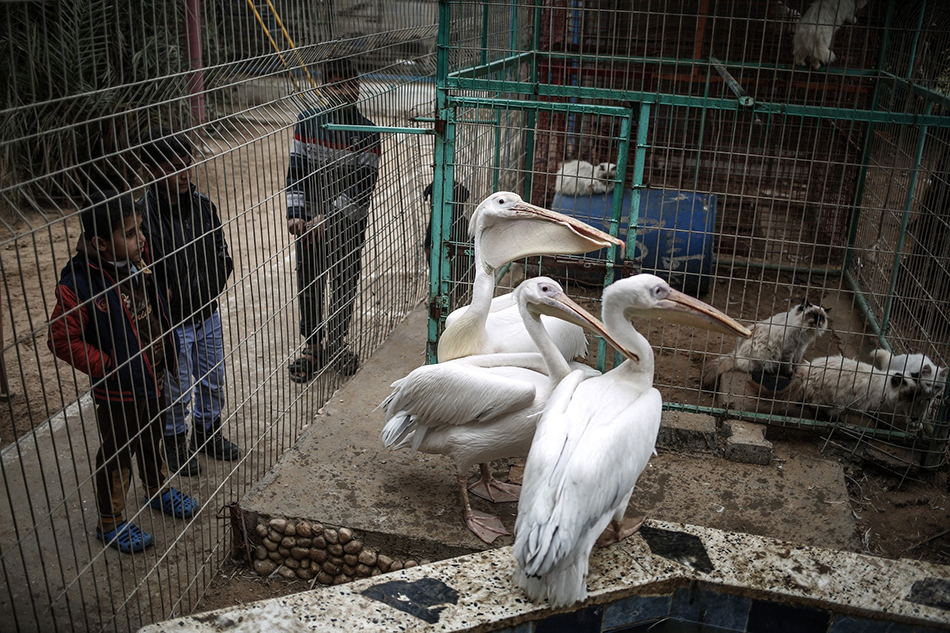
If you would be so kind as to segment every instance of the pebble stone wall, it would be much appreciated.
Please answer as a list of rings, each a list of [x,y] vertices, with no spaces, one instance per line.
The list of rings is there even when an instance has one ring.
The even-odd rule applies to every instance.
[[[363,578],[430,563],[426,560],[416,561],[411,559],[399,560],[383,554],[367,546],[348,528],[330,528],[317,523],[290,520],[282,518],[274,518],[266,522],[257,523],[250,537],[252,549],[253,567],[257,574],[264,577],[278,575],[289,580],[317,581],[325,585],[339,585],[359,578]]]

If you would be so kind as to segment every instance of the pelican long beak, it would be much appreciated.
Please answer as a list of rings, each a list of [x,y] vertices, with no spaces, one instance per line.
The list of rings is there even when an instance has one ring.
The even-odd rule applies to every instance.
[[[645,313],[629,310],[628,317],[643,316],[657,317],[669,322],[701,328],[720,333],[734,335],[745,338],[749,338],[753,335],[750,330],[719,310],[693,297],[672,288],[669,294],[665,299],[660,300],[654,308]]]
[[[528,257],[561,254],[581,254],[614,245],[623,250],[623,241],[571,217],[521,201],[510,208],[517,213],[514,218],[497,226],[486,228],[481,240],[481,258],[494,270],[509,262]]]
[[[551,296],[544,296],[541,300],[528,305],[528,310],[536,314],[554,317],[578,325],[591,332],[604,338],[607,343],[627,358],[639,363],[639,357],[614,339],[607,331],[606,326],[598,319],[581,306],[567,296],[563,291]]]

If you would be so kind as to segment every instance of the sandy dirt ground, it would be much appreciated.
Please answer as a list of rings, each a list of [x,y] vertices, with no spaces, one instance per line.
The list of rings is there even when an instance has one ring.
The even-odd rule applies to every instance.
[[[46,348],[45,321],[53,305],[52,288],[78,234],[75,219],[47,226],[47,218],[35,211],[7,217],[2,253],[4,290],[3,321],[5,343],[16,342],[5,358],[13,395],[7,403],[0,402],[0,447],[6,447],[70,403],[89,388],[86,380],[55,361]],[[950,565],[950,497],[947,493],[947,467],[930,472],[880,468],[868,462],[846,461],[846,479],[856,526],[854,550],[891,558],[908,557]],[[832,330],[813,347],[808,357],[838,353],[859,356],[874,347],[855,311],[854,298],[837,284],[770,273],[749,273],[741,277],[729,272],[721,275],[704,299],[747,323],[787,309],[806,289],[809,299],[833,305]],[[274,173],[282,172],[286,154],[285,133],[278,128],[252,126],[251,135],[271,141],[252,143],[246,152],[235,154],[249,180],[237,186],[206,173],[233,236],[248,235],[255,249],[289,258],[289,242],[280,225],[267,215],[279,212],[280,175],[264,177],[252,172],[270,165]],[[714,406],[713,394],[699,390],[699,378],[706,355],[731,351],[732,342],[715,335],[693,333],[656,324],[643,329],[657,351],[657,383],[668,401],[704,406]],[[195,609],[206,610],[301,590],[306,585],[256,577],[242,566],[226,562],[215,576]],[[231,340],[247,345],[247,354],[233,360],[232,374],[243,363],[254,365],[252,357],[274,355],[267,345],[293,346],[295,317],[285,305],[262,306],[282,320],[288,341],[258,340],[259,319],[243,327],[241,318],[229,318]],[[847,443],[828,442],[828,433],[787,432],[779,439],[788,455],[827,456],[848,460]],[[386,274],[425,275],[420,251],[407,244],[405,260],[400,267],[388,262]],[[261,261],[240,256],[235,278],[251,287]],[[256,373],[242,378],[251,387],[283,367],[278,361],[258,366]],[[382,325],[399,319],[401,315],[376,313],[369,304],[361,308],[362,319]],[[572,285],[568,290],[596,307],[591,289]],[[221,155],[211,169],[225,170],[231,157]],[[418,179],[417,166],[411,166],[398,177]],[[235,290],[226,309],[232,314],[239,296]],[[413,231],[421,232],[421,215],[411,220]],[[290,296],[284,287],[274,300],[278,303]],[[697,460],[695,477],[702,477],[702,462]],[[222,141],[214,141],[216,153],[223,150]],[[286,360],[286,349],[274,358]],[[230,145],[240,145],[240,140],[232,137]]]

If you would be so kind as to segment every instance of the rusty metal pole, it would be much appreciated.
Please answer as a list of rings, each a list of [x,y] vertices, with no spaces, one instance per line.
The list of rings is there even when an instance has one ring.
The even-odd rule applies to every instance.
[[[188,90],[194,121],[200,131],[206,121],[206,117],[203,75],[200,0],[185,0],[185,27],[187,43],[187,51],[189,63],[192,71],[188,83]]]
[[[0,400],[4,400],[9,399],[11,395],[8,382],[4,356],[4,342],[3,317],[3,306],[2,297],[0,297]]]

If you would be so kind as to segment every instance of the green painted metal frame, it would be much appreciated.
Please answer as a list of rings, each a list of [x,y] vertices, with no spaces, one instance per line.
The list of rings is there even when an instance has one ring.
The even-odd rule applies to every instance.
[[[864,427],[846,423],[818,420],[750,411],[674,403],[664,401],[664,410],[672,410],[707,414],[719,417],[724,415],[732,419],[742,419],[754,422],[773,424],[779,422],[786,426],[821,430],[830,428],[847,430],[854,433],[886,440],[912,440],[919,439],[915,434],[902,431]]]
[[[887,335],[900,266],[902,256],[912,209],[915,188],[923,155],[928,129],[928,125],[921,125],[915,155],[914,164],[919,168],[913,170],[911,174],[904,206],[898,243],[895,248],[894,258],[888,286],[888,292],[885,302],[884,312],[882,316],[881,328],[883,337]],[[926,106],[926,112],[930,112],[933,104],[929,101]]]
[[[932,113],[935,106],[950,110],[950,97],[913,83],[911,75],[920,29],[916,33],[906,78],[885,71],[896,0],[890,0],[876,69],[825,68],[822,73],[875,79],[874,93],[869,109],[816,106],[753,100],[719,60],[624,56],[600,56],[568,53],[540,52],[540,29],[533,28],[532,51],[517,51],[517,30],[512,31],[510,51],[501,59],[489,60],[485,37],[479,65],[450,72],[447,66],[448,37],[451,0],[440,0],[440,56],[445,55],[446,64],[439,64],[437,82],[437,118],[449,122],[451,118],[444,110],[462,106],[500,111],[519,110],[526,112],[526,138],[524,196],[531,197],[535,116],[538,110],[616,116],[622,120],[619,143],[628,148],[632,122],[632,111],[611,106],[543,101],[547,99],[592,99],[639,104],[629,227],[637,225],[645,164],[651,109],[661,105],[701,109],[700,130],[704,129],[708,110],[752,112],[765,117],[802,117],[867,123],[844,262],[841,269],[763,264],[742,261],[741,265],[780,271],[799,272],[842,278],[854,294],[859,310],[883,347],[891,349],[887,336],[891,310],[918,170],[914,171],[904,206],[900,240],[891,269],[889,293],[882,317],[878,318],[850,269],[854,255],[861,206],[863,202],[876,125],[916,126],[920,131],[915,158],[919,167],[929,130],[950,128],[950,116]],[[539,67],[541,59],[621,63],[706,69],[706,78],[703,96],[548,84],[540,82]],[[846,428],[836,423],[676,403],[664,403],[666,409],[741,417],[757,421],[816,428]],[[924,114],[880,110],[881,90],[885,83],[918,97],[926,103]],[[438,166],[451,154],[453,133],[440,145],[437,131],[436,177],[451,175],[451,166]],[[710,97],[713,71],[719,74],[736,98]],[[615,188],[610,234],[618,235],[623,193],[622,188]],[[854,427],[853,431],[874,437],[909,439],[907,433]],[[430,292],[430,306],[436,299],[434,292],[446,292],[450,276],[433,274]],[[791,71],[787,65],[729,62],[730,67]],[[441,324],[430,319],[429,362],[434,362],[434,341]],[[621,150],[618,156],[618,180],[624,183],[629,152]],[[606,262],[605,284],[613,281],[613,251]],[[598,342],[597,367],[604,368],[606,349],[602,341]],[[540,24],[542,0],[534,0],[534,25]],[[528,81],[512,80],[524,66],[530,68]],[[451,92],[496,94],[496,97],[452,96]],[[636,231],[628,231],[627,252],[631,253]],[[736,265],[741,262],[715,259],[715,265]],[[448,269],[444,249],[440,249],[440,264]],[[495,78],[503,71],[510,71],[504,79]],[[497,140],[495,173],[499,170]],[[927,1],[922,2],[920,20]],[[697,162],[694,184],[699,175]],[[438,234],[444,234],[440,221]]]
[[[450,79],[474,78],[492,73],[500,67],[511,65],[515,62],[535,56],[553,60],[562,60],[617,63],[631,63],[661,66],[685,67],[691,72],[694,67],[713,66],[717,63],[709,59],[695,58],[676,58],[641,56],[601,55],[547,51],[542,53],[534,51],[522,51],[494,60],[484,62],[480,65],[454,71],[450,75]],[[790,71],[794,68],[787,65],[735,61],[729,60],[728,65],[735,68],[746,68],[758,70]],[[871,69],[857,69],[829,67],[821,69],[822,74],[843,75],[858,77],[874,77],[878,75],[878,71]]]
[[[857,182],[845,256],[842,267],[844,278],[855,295],[859,309],[867,324],[878,338],[878,342],[888,351],[892,351],[891,345],[884,335],[872,308],[869,305],[860,286],[850,272],[854,253],[866,185],[867,176],[877,123],[869,122],[865,129],[862,151],[861,164]],[[890,44],[890,28],[885,28],[877,62],[877,73],[882,73],[885,66]],[[880,102],[881,82],[876,81],[871,103],[871,109],[876,111]],[[885,23],[888,27],[892,24],[895,4],[893,0],[889,3]]]
[[[445,243],[449,233],[444,218],[451,218],[451,205],[446,202],[446,195],[453,196],[453,186],[444,191],[444,183],[454,181],[454,147],[455,133],[454,112],[448,104],[447,80],[449,65],[451,11],[449,3],[444,0],[439,1],[439,29],[436,45],[436,118],[435,127],[432,224],[431,229],[433,237],[430,255],[430,284],[428,308],[429,312],[427,339],[427,362],[432,363],[437,361],[438,337],[449,309],[449,283],[451,279],[451,268]]]
[[[638,227],[641,191],[644,186],[643,177],[645,168],[651,104],[641,103],[638,114],[631,201],[629,213],[627,238],[624,250],[626,255],[634,253],[636,242],[636,228],[631,232],[630,227]],[[617,175],[620,186],[613,189],[613,214],[609,226],[609,233],[614,236],[619,234],[620,222],[624,193],[624,185],[629,151],[628,147],[632,124],[632,119],[628,116],[621,119],[621,143],[618,149]],[[614,282],[614,263],[616,259],[616,247],[610,246],[608,252],[605,276],[605,287]],[[598,339],[596,362],[596,369],[604,371],[606,364],[606,342],[602,339]],[[616,365],[619,360],[619,354],[614,360]]]
[[[755,106],[755,100],[745,90],[720,61],[716,57],[711,57],[710,62],[732,92],[735,96],[739,105],[746,108]]]
[[[452,176],[456,130],[457,124],[491,124],[504,112],[521,111],[528,115],[529,126],[534,124],[538,111],[592,114],[620,119],[620,133],[615,139],[618,143],[618,174],[624,173],[629,152],[629,141],[633,116],[631,110],[622,107],[462,96],[453,96],[446,92],[436,97],[440,106],[436,118],[446,120],[445,133],[441,135],[436,129],[436,159],[434,195],[444,197],[452,194],[439,180]],[[442,237],[433,240],[430,261],[439,261],[439,272],[434,265],[430,270],[430,312],[427,347],[427,363],[437,362],[438,336],[444,327],[444,320],[448,313],[448,297],[451,268],[446,247],[448,224],[452,214],[446,215],[447,209],[434,210],[432,224],[433,235]],[[607,228],[611,235],[618,236],[623,204],[623,188],[616,186],[612,206],[612,214]],[[457,108],[491,109],[493,118],[484,120],[456,119]],[[641,188],[646,146],[646,125],[642,125],[642,147],[638,147],[636,163],[639,167],[639,181]],[[605,285],[612,283],[614,278],[613,261],[616,256],[616,246],[609,247]],[[497,173],[500,167],[500,156],[496,145],[493,180],[497,185]],[[526,151],[524,173],[529,175],[534,153]],[[640,117],[648,121],[649,105],[643,104]],[[604,368],[603,345],[601,341],[598,366]],[[526,143],[533,142],[533,129],[526,131]],[[638,217],[639,199],[638,195],[636,210],[631,210],[632,218]],[[530,184],[526,178],[525,197],[530,196]]]
[[[748,100],[715,97],[687,95],[590,87],[547,84],[538,82],[536,72],[539,54],[534,52],[523,52],[473,68],[451,73],[446,79],[446,87],[453,90],[493,92],[555,98],[581,98],[692,107],[704,107],[721,110],[748,109]],[[925,124],[937,128],[950,127],[950,117],[937,115],[922,115],[899,112],[755,101],[751,109],[758,114],[810,117],[859,122],[894,123],[905,125]],[[602,58],[587,56],[591,60],[636,64],[668,64],[715,69],[717,62],[710,60],[677,60],[665,58],[606,56]],[[530,82],[479,78],[484,75],[506,69],[530,64],[533,70]],[[829,73],[847,76],[879,78],[886,77],[910,86],[916,85],[879,70],[859,70],[827,69]],[[728,62],[730,66],[791,71],[791,67],[778,65],[758,65]],[[544,59],[585,59],[583,55],[544,53]],[[932,92],[931,98],[947,100],[945,96],[918,86],[914,91],[922,96]]]
[[[434,130],[429,128],[417,128],[384,126],[370,126],[351,124],[324,123],[323,127],[328,130],[333,131],[354,131],[402,134],[412,134],[421,135],[434,134]]]
[[[457,81],[453,90],[495,92],[550,98],[580,98],[689,107],[705,107],[720,110],[733,111],[745,108],[735,99],[703,97],[628,90],[615,90],[576,86],[556,86],[545,84],[529,86],[525,83],[500,80],[475,80]],[[757,101],[751,109],[757,114],[806,117],[858,122],[887,123],[905,125],[926,125],[937,128],[950,128],[950,117],[938,115],[928,115],[827,107]]]

